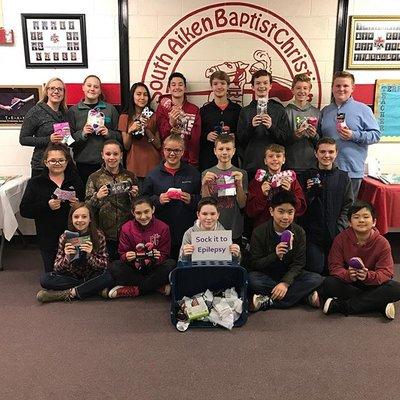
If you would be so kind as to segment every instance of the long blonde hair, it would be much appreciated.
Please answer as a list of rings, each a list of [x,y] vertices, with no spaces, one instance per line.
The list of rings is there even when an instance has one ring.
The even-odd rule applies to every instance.
[[[65,110],[67,109],[65,99],[66,101],[66,94],[65,85],[63,81],[59,78],[57,77],[53,77],[55,78],[51,78],[45,85],[43,89],[43,96],[40,102],[47,103],[49,99],[47,92],[51,85],[54,81],[58,81],[61,82],[64,90],[64,95],[62,100],[60,104],[60,109]]]

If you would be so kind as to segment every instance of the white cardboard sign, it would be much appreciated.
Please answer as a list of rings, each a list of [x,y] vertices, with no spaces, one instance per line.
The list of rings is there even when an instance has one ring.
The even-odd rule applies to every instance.
[[[232,256],[229,251],[229,247],[232,243],[232,231],[228,230],[217,230],[215,231],[195,231],[191,233],[191,241],[194,246],[194,251],[192,255],[192,261],[232,261]]]

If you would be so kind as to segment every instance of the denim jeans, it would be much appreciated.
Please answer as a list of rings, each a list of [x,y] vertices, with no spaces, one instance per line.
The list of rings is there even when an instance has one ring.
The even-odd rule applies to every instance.
[[[44,289],[57,290],[65,290],[75,288],[78,299],[84,299],[93,295],[97,295],[101,290],[115,286],[112,276],[108,270],[96,272],[89,278],[87,280],[76,278],[71,275],[54,272],[49,272],[42,275],[40,284]]]
[[[293,281],[292,285],[290,285],[286,294],[282,300],[274,301],[273,306],[275,308],[287,308],[294,305],[307,296],[321,285],[323,281],[323,277],[316,273],[306,271],[302,271]],[[281,282],[273,279],[265,273],[258,271],[253,271],[249,273],[249,292],[252,294],[261,294],[270,296],[272,289]]]
[[[344,310],[344,314],[358,314],[373,311],[382,311],[387,304],[393,302],[400,300],[400,283],[396,281],[392,280],[377,286],[366,285],[361,282],[347,283],[335,277],[329,276],[324,280],[323,289],[324,297],[337,297],[341,304],[340,308]]]

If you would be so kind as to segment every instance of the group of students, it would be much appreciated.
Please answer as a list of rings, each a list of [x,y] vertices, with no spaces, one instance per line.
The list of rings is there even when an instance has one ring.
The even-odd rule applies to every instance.
[[[153,291],[168,295],[170,290],[168,276],[178,261],[189,261],[195,248],[191,241],[192,231],[228,229],[232,231],[232,243],[229,248],[234,263],[244,265],[249,271],[250,309],[287,308],[303,300],[314,307],[322,306],[325,313],[339,312],[345,315],[380,310],[390,319],[394,318],[394,302],[400,299],[400,284],[393,280],[393,261],[389,243],[375,228],[375,211],[370,204],[356,201],[368,145],[379,140],[379,130],[370,109],[352,98],[355,77],[345,71],[335,74],[332,86],[334,101],[320,112],[308,102],[312,85],[309,77],[303,74],[295,75],[292,87],[295,100],[285,108],[277,101],[268,98],[272,83],[271,73],[261,69],[251,76],[255,99],[243,109],[228,99],[229,76],[220,70],[209,78],[214,99],[200,109],[186,99],[186,78],[177,71],[169,76],[168,94],[160,97],[156,112],[152,112],[148,88],[142,83],[135,83],[131,89],[131,102],[121,115],[103,99],[99,77],[93,75],[87,76],[82,87],[85,99],[65,111],[65,85],[58,77],[49,81],[44,90],[44,98],[28,112],[21,129],[20,143],[34,147],[31,177],[20,206],[21,216],[35,219],[39,244],[45,269],[37,299],[44,302],[86,297],[98,294],[108,298],[133,297]],[[54,130],[54,123],[69,122],[73,140],[69,148],[63,144],[64,136]],[[104,125],[94,128],[87,118],[92,109],[104,115]],[[281,240],[281,233],[288,230],[294,235],[290,244]],[[114,191],[114,186],[127,184],[127,189]],[[265,110],[260,112],[260,99],[265,100]],[[57,195],[58,191],[70,193],[67,197]],[[252,237],[247,247],[243,236]],[[68,237],[74,231],[80,239]]]

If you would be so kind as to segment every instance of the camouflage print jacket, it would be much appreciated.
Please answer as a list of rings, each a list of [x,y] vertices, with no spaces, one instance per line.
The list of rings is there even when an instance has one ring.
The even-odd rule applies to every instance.
[[[120,182],[129,181],[137,186],[137,180],[135,174],[127,170],[121,168],[117,175],[112,174],[103,166],[97,171],[90,175],[87,184],[85,201],[92,209],[96,217],[97,227],[103,231],[107,240],[118,240],[118,236],[120,228],[131,216],[131,205],[132,199],[130,193],[126,192],[118,194],[111,194],[101,200],[97,199],[96,195],[101,186],[110,184],[113,185]]]

